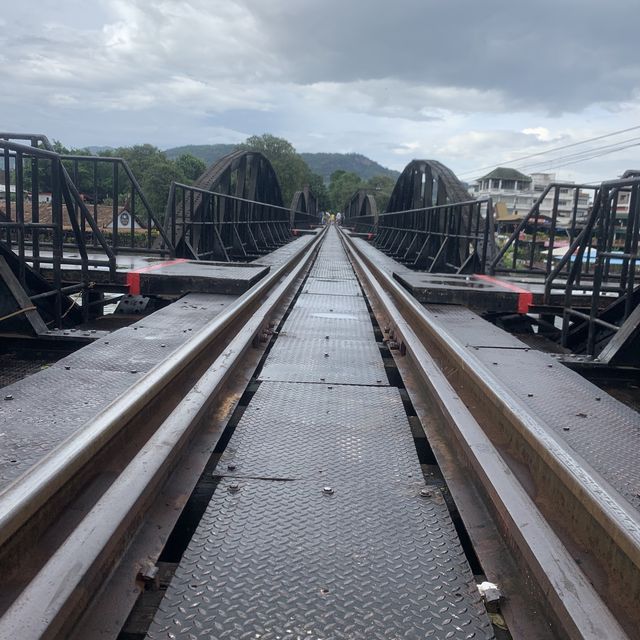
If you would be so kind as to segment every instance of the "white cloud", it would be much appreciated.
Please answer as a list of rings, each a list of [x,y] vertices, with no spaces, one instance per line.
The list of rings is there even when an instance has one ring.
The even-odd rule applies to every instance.
[[[33,0],[4,6],[0,42],[4,85],[12,90],[0,92],[0,118],[3,128],[44,132],[71,145],[153,143],[165,147],[184,143],[233,142],[267,131],[290,139],[301,151],[357,151],[400,170],[410,157],[435,157],[463,175],[487,164],[508,162],[516,157],[640,123],[640,77],[634,21],[601,22],[599,3],[585,1],[569,22],[562,18],[570,9],[560,4],[554,23],[532,21],[528,7],[515,5],[507,13],[497,1],[449,3],[434,0],[367,1],[211,0]],[[566,169],[575,176],[619,172],[636,163],[632,151]],[[631,0],[611,0],[621,12],[631,7]],[[598,49],[588,46],[593,34],[600,36]],[[543,35],[546,47],[538,47]]]

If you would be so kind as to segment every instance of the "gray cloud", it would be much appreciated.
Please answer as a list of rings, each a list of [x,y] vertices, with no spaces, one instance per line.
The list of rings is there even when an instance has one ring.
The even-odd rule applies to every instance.
[[[631,0],[612,0],[606,4],[587,0],[541,0],[537,2],[406,0],[402,2],[325,0],[272,1],[244,0],[273,36],[274,45],[288,64],[289,72],[300,82],[349,82],[390,78],[417,84],[501,92],[508,97],[511,104],[521,108],[531,105],[542,106],[554,111],[580,109],[594,102],[627,99],[640,84],[640,61],[637,42],[637,3]]]
[[[636,32],[636,3],[629,0],[610,0],[606,7],[592,0],[540,0],[536,3],[462,0],[213,0],[26,0],[3,7],[0,53],[4,86],[0,96],[0,128],[40,130],[71,144],[128,144],[147,140],[161,146],[192,142],[234,141],[265,130],[289,138],[302,150],[361,151],[399,169],[412,156],[426,155],[456,164],[461,171],[518,154],[537,151],[552,139],[568,142],[639,122],[640,62]],[[549,128],[548,138],[523,131]]]

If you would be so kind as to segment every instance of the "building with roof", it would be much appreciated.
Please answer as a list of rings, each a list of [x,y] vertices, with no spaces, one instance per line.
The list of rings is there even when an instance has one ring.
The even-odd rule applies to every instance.
[[[498,167],[475,182],[471,189],[471,193],[476,197],[491,197],[495,204],[504,203],[504,215],[512,219],[516,216],[523,216],[527,213],[549,185],[556,181],[555,173],[534,173],[530,175],[526,175],[515,169],[506,167]],[[560,187],[558,197],[558,216],[560,224],[570,221],[574,205],[575,189],[568,187]],[[588,192],[578,191],[577,219],[583,218],[588,210],[589,196]],[[540,215],[551,217],[554,203],[554,189],[540,202]],[[563,181],[563,184],[569,185],[574,183]]]

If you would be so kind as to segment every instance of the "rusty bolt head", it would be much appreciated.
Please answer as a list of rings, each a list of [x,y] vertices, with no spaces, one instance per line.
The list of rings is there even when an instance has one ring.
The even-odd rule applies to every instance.
[[[230,471],[234,471],[236,468],[236,464],[234,463],[230,463],[227,465],[227,469]]]
[[[426,488],[424,488],[420,491],[420,495],[423,497],[432,497],[432,491]]]
[[[238,492],[240,487],[239,488],[239,484],[236,482],[229,484],[228,489],[229,492],[232,493]]]

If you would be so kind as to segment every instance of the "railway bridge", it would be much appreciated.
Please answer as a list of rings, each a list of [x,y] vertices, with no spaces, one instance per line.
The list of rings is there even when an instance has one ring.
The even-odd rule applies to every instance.
[[[359,192],[345,205],[343,225],[323,225],[315,196],[304,185],[284,204],[276,173],[263,155],[239,150],[215,163],[192,185],[171,183],[165,211],[154,211],[124,159],[59,155],[41,134],[0,133],[4,190],[0,208],[0,546],[0,638],[199,639],[480,638],[484,639],[637,638],[640,621],[640,414],[640,287],[636,277],[640,232],[640,175],[633,171],[597,186],[552,183],[508,234],[500,230],[491,199],[473,199],[451,170],[435,160],[414,160],[402,172],[385,211],[378,211],[370,194]],[[560,195],[574,204],[568,218],[559,213]],[[544,199],[554,201],[551,217],[539,214]],[[584,216],[577,207],[584,192],[592,203]]]

